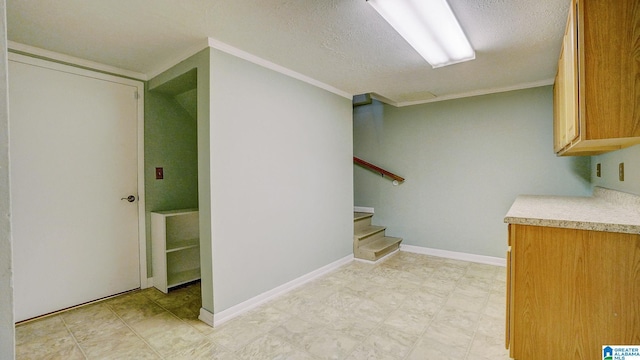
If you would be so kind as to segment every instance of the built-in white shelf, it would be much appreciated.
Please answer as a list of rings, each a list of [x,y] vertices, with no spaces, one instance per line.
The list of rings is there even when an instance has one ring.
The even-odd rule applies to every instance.
[[[151,213],[151,227],[154,286],[167,294],[170,288],[200,279],[199,216],[198,209],[185,209],[181,210],[160,211]]]

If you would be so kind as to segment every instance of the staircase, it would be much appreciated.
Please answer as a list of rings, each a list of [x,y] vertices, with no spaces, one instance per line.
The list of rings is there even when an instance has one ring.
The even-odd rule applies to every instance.
[[[376,226],[371,224],[373,213],[354,212],[354,239],[353,252],[355,258],[372,261],[376,261],[388,254],[397,250],[402,239],[398,238],[385,236],[385,231],[386,227],[382,226]]]

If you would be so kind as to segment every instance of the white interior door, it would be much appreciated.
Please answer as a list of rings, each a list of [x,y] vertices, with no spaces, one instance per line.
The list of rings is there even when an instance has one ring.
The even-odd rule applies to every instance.
[[[142,106],[136,96],[136,86],[116,82],[117,78],[50,63],[14,60],[9,61],[9,105],[12,214],[12,230],[14,242],[14,297],[16,322],[140,287],[140,271],[138,214],[138,106]],[[136,201],[120,200],[134,194]]]

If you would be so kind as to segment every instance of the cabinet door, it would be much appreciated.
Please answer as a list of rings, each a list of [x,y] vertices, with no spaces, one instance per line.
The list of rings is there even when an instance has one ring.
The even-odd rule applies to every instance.
[[[577,138],[579,134],[579,119],[577,106],[578,102],[577,51],[576,40],[577,35],[576,30],[576,4],[572,2],[572,6],[569,12],[569,17],[563,44],[564,54],[563,60],[564,64],[564,103],[565,119],[564,123],[565,129],[565,145],[567,145]]]
[[[553,108],[554,124],[554,152],[557,153],[561,151],[564,143],[562,137],[563,128],[561,124],[560,114],[562,113],[561,106],[561,96],[562,90],[560,89],[561,85],[561,76],[560,72],[562,67],[560,65],[558,71],[556,75],[554,84],[553,93],[554,98],[553,100],[554,104]]]
[[[577,56],[576,39],[575,2],[569,12],[569,16],[558,63],[558,70],[555,81],[554,92],[554,152],[558,152],[568,145],[579,136],[578,97]]]
[[[511,254],[510,356],[516,359],[566,359],[597,360],[602,359],[602,345],[610,344],[631,345],[640,344],[640,235],[524,225],[511,225],[518,231],[512,233]]]
[[[566,93],[564,89],[564,73],[565,69],[564,64],[564,48],[561,49],[560,58],[558,65],[558,70],[555,81],[554,88],[554,149],[556,153],[563,149],[566,145],[566,122],[565,99]]]
[[[510,273],[511,269],[511,249],[508,249],[506,256],[506,263],[507,267],[506,271],[507,275],[506,288],[506,313],[505,320],[506,318],[505,325],[505,348],[508,349],[510,348],[510,323],[511,315],[510,317],[511,301],[511,277]]]

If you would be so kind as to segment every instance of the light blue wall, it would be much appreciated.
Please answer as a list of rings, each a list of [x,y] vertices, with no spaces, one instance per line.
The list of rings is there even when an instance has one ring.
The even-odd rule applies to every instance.
[[[6,20],[6,0],[0,0],[0,359],[14,359],[14,329],[12,271],[12,244],[10,224],[10,211],[9,170],[8,109],[7,55]]]
[[[213,296],[213,282],[211,250],[211,196],[210,187],[211,183],[210,172],[210,146],[209,142],[210,106],[210,49],[205,49],[178,64],[149,81],[148,88],[152,91],[157,88],[161,88],[176,79],[191,71],[196,70],[197,114],[197,186],[200,234],[201,285],[202,299],[202,307],[212,313],[214,309]]]
[[[151,228],[150,213],[156,211],[198,208],[198,190],[197,181],[198,177],[197,160],[197,125],[196,120],[177,100],[175,94],[166,94],[156,91],[147,91],[145,95],[145,182],[147,238],[147,258],[148,274],[153,274],[151,267]],[[160,180],[155,178],[155,167],[162,167],[164,171],[164,178]]]
[[[552,149],[552,87],[541,87],[529,89],[398,108],[375,102],[371,105],[358,107],[354,111],[354,155],[407,178],[406,183],[394,187],[389,180],[362,168],[354,166],[355,206],[375,207],[374,222],[387,226],[387,234],[404,238],[404,244],[488,256],[505,257],[507,228],[502,219],[516,197],[521,194],[572,195],[587,195],[591,194],[589,157],[557,158]]]
[[[637,195],[640,195],[640,144],[635,146],[620,150],[592,157],[592,177],[594,185],[625,192]],[[618,168],[620,162],[624,162],[625,176],[624,181],[619,181]],[[601,178],[596,177],[596,167],[597,163],[601,163]]]
[[[353,227],[352,112],[350,100],[217,50],[211,50],[211,166],[212,244],[215,309],[217,313],[351,254]]]

